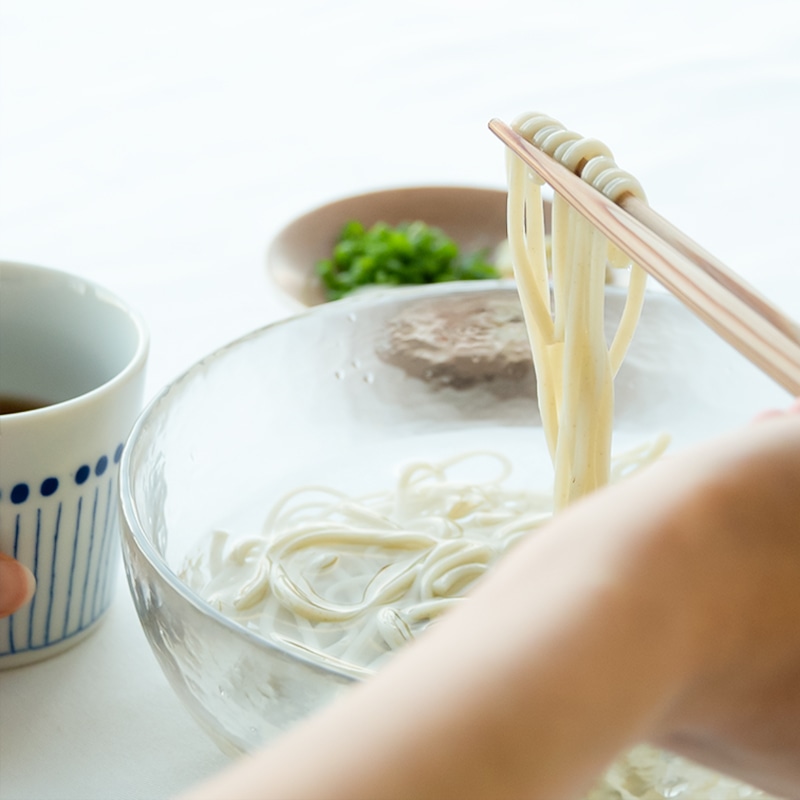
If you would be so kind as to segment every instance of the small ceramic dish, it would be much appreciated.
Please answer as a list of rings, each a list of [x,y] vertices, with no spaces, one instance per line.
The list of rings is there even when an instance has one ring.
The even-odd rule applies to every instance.
[[[329,257],[342,228],[348,221],[357,220],[368,227],[379,221],[392,225],[418,220],[441,229],[457,243],[463,253],[483,249],[493,250],[506,239],[506,190],[463,186],[426,186],[382,190],[343,198],[319,207],[295,219],[282,229],[271,243],[267,255],[267,270],[273,285],[300,307],[314,306],[326,302],[325,294],[315,272],[316,262]]]

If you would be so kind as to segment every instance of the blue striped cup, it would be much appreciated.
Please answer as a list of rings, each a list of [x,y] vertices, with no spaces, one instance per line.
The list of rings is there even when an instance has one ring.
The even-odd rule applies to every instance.
[[[141,407],[148,343],[145,327],[139,316],[116,296],[89,281],[59,271],[0,261],[0,550],[24,563],[36,577],[36,590],[31,601],[11,616],[0,620],[0,668],[17,666],[50,657],[80,641],[94,629],[111,602],[119,560],[117,475],[119,461],[129,432]]]

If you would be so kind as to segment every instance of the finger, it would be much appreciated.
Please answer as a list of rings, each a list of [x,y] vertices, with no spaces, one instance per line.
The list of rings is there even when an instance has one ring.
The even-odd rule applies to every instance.
[[[764,410],[755,416],[753,421],[758,422],[760,421],[782,417],[788,414],[796,414],[800,413],[800,397],[797,397],[786,409],[781,409],[773,408]]]
[[[29,569],[14,559],[0,552],[0,618],[11,615],[30,601],[35,591],[36,581]]]

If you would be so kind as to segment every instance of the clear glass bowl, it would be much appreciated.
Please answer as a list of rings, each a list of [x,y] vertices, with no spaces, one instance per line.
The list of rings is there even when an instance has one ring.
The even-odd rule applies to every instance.
[[[188,587],[178,576],[185,558],[212,527],[259,528],[268,507],[285,490],[301,483],[327,483],[354,493],[390,485],[399,460],[484,447],[501,450],[518,466],[517,475],[542,487],[549,482],[529,351],[515,288],[502,280],[376,291],[326,305],[256,331],[205,358],[156,397],[137,422],[122,460],[123,551],[131,592],[147,638],[172,687],[206,731],[227,753],[247,752],[326,703],[357,679],[352,673],[269,640],[227,619]],[[762,408],[785,402],[785,394],[665,293],[651,291],[632,348],[616,382],[615,442],[637,442],[668,431],[674,448],[737,425]],[[662,753],[648,755],[648,797],[700,798],[698,777],[681,789],[681,761]],[[609,288],[607,298],[609,326],[613,326],[623,304],[622,290]],[[749,796],[741,786],[718,784],[718,799]],[[635,797],[615,779],[615,793],[596,796]]]

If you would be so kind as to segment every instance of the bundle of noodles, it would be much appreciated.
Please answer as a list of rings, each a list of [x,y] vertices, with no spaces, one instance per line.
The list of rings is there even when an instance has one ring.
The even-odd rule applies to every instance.
[[[541,182],[516,155],[508,152],[508,236],[513,266],[530,340],[537,377],[538,400],[547,443],[554,466],[554,506],[556,510],[609,482],[614,401],[613,381],[632,338],[643,304],[646,275],[558,194],[554,197],[552,219],[551,284],[546,251]],[[582,138],[545,115],[527,114],[514,121],[514,130],[615,200],[628,192],[644,197],[637,181],[617,167],[607,147],[596,140]],[[630,269],[627,301],[611,345],[607,347],[604,314],[606,265]]]
[[[556,195],[552,221],[552,286],[547,264],[541,185],[516,156],[509,155],[508,229],[515,273],[536,372],[539,405],[546,441],[554,466],[554,493],[519,492],[510,486],[511,462],[502,454],[490,452],[465,453],[433,463],[421,461],[405,466],[394,488],[357,498],[328,487],[303,486],[279,498],[257,535],[237,537],[218,530],[184,564],[183,579],[225,615],[262,634],[360,674],[374,669],[384,657],[417,635],[463,595],[497,559],[571,501],[656,459],[667,445],[667,437],[611,458],[613,382],[633,335],[643,302],[646,273],[626,260],[595,228]],[[528,115],[516,121],[517,131],[617,198],[622,192],[642,193],[635,180],[615,166],[606,147],[569,132],[547,117]],[[604,327],[606,264],[631,268],[625,306],[609,348]],[[498,465],[497,475],[455,479],[452,468],[477,459]]]

